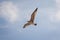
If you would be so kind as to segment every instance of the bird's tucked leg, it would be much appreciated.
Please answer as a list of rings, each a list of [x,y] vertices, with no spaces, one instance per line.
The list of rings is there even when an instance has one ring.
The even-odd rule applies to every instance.
[[[34,25],[36,26],[38,24],[35,23]]]

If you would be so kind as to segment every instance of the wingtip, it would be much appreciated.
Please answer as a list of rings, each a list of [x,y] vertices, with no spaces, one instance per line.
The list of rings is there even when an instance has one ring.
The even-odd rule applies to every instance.
[[[23,28],[25,28],[24,26]]]
[[[25,26],[22,27],[25,28]]]
[[[37,8],[34,10],[37,11],[39,9]]]
[[[38,9],[37,7],[36,9]]]

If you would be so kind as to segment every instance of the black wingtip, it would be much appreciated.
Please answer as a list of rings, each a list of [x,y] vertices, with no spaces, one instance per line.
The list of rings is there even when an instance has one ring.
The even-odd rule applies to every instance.
[[[38,9],[37,7],[36,10]]]
[[[24,26],[23,28],[25,28]]]
[[[34,10],[37,11],[39,9],[37,8]]]
[[[25,28],[25,26],[22,27]]]

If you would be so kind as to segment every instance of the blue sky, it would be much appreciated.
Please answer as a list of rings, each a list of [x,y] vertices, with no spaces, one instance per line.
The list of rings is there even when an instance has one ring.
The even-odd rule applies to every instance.
[[[60,40],[60,0],[0,0],[0,40]],[[35,19],[35,23],[37,23],[37,26],[31,25],[24,29],[23,30],[23,25],[29,20],[32,13],[37,6],[38,8],[37,14]]]

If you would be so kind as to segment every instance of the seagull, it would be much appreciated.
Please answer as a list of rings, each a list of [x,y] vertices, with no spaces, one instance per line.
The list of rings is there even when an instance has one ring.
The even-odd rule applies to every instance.
[[[36,26],[38,24],[34,23],[35,16],[37,12],[38,8],[36,8],[32,14],[31,17],[32,18],[28,21],[26,22],[28,23],[24,24],[23,28],[25,28],[30,25],[32,24]]]

